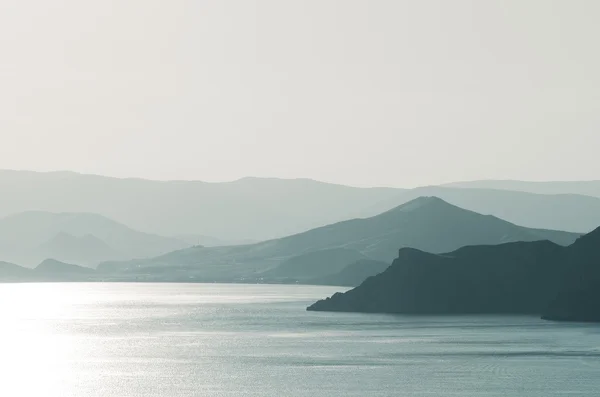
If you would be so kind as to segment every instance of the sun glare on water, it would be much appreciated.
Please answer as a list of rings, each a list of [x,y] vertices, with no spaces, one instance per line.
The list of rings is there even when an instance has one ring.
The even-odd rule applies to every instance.
[[[71,380],[64,378],[69,372],[68,367],[75,364],[70,359],[77,348],[76,341],[72,336],[68,336],[60,326],[52,327],[48,324],[61,324],[60,321],[48,322],[48,319],[61,320],[73,315],[76,309],[72,301],[72,294],[49,284],[31,284],[27,285],[11,284],[0,284],[0,314],[1,318],[0,337],[0,370],[3,375],[0,385],[0,395],[9,397],[24,396],[64,396],[63,386]]]

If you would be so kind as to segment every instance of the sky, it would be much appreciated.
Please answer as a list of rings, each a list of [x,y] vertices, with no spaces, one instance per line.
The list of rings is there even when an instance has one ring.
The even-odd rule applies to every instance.
[[[600,50],[600,0],[452,0],[253,0],[17,0],[0,2],[0,169],[65,170],[121,177],[223,181],[249,176],[314,179],[359,186],[414,186],[475,179],[571,180],[600,179]]]

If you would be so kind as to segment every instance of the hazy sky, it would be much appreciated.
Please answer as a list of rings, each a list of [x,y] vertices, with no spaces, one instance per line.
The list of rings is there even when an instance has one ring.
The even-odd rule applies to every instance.
[[[230,180],[245,176],[305,177],[355,185],[411,186],[469,179],[504,178],[539,180],[600,179],[600,0],[435,1],[417,0],[187,0],[11,0],[0,2],[0,168],[40,170],[70,170],[116,176],[135,176],[156,179]]]

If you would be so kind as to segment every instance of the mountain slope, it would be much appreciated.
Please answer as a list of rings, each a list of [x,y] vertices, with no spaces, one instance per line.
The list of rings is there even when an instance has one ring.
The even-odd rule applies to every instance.
[[[288,235],[331,223],[355,217],[358,210],[397,194],[401,189],[375,188],[357,188],[314,181],[306,179],[287,180],[270,178],[245,178],[237,181],[222,183],[209,183],[197,181],[154,181],[138,179],[122,179],[65,172],[41,173],[22,171],[0,171],[0,195],[3,201],[0,210],[0,217],[33,209],[50,212],[74,212],[95,213],[124,223],[136,229],[163,235],[209,235],[228,241],[251,239],[257,241]]]
[[[95,274],[95,270],[93,269],[63,262],[52,259],[46,259],[37,266],[33,271],[34,276],[39,280],[48,281],[86,281]]]
[[[299,281],[326,276],[338,272],[347,266],[347,265],[356,261],[365,259],[364,255],[357,251],[345,248],[332,248],[304,254],[290,258],[274,269],[273,269],[261,275],[268,280],[285,279],[291,279]]]
[[[537,194],[502,190],[485,189],[454,188],[430,186],[415,189],[399,193],[396,197],[379,203],[369,209],[383,211],[394,206],[414,199],[421,196],[435,196],[459,207],[483,214],[489,214],[519,225],[529,227],[585,233],[592,231],[600,224],[600,198],[587,196],[566,194],[558,195]]]
[[[65,263],[54,259],[46,259],[37,266],[34,271],[39,274],[50,274],[54,275],[63,274],[90,274],[94,273],[94,269],[89,268],[72,264]]]
[[[21,281],[28,281],[31,279],[32,273],[31,269],[25,268],[12,263],[4,262],[0,261],[0,282]]]
[[[572,243],[579,235],[571,233],[523,228],[491,216],[485,216],[453,206],[435,197],[422,197],[374,217],[341,222],[283,238],[250,245],[181,250],[149,260],[103,264],[98,268],[104,272],[125,271],[147,272],[149,268],[187,268],[190,272],[209,280],[242,277],[256,277],[293,257],[317,251],[341,248],[356,251],[370,259],[391,262],[396,256],[400,247],[411,247],[438,253],[450,251],[466,245],[493,244],[515,241],[549,240],[565,245]],[[329,275],[341,269],[330,269]]]
[[[0,220],[0,257],[24,264],[32,265],[48,257],[53,257],[63,260],[71,260],[86,264],[94,264],[108,260],[150,257],[186,247],[186,243],[176,239],[139,232],[119,223],[97,214],[81,213],[52,213],[37,211],[31,211],[12,215]]]
[[[208,183],[196,181],[174,181],[166,182],[135,179],[120,179],[66,172],[42,173],[19,171],[0,171],[1,216],[32,210],[52,212],[72,212],[95,213],[121,222],[139,230],[167,236],[206,235],[226,241],[254,240],[261,241],[298,233],[348,219],[370,217],[422,196],[436,196],[460,207],[484,214],[490,214],[523,226],[580,232],[589,232],[600,223],[600,198],[577,195],[546,195],[488,189],[470,189],[443,187],[426,187],[409,190],[386,188],[357,188],[301,179],[248,178],[226,183]],[[202,241],[193,237],[193,244],[210,245],[222,245]]]
[[[557,195],[555,194],[573,194],[600,197],[600,181],[567,181],[545,182],[538,182],[511,180],[483,180],[479,181],[471,181],[451,183],[443,186],[454,187],[482,189],[496,189],[527,192],[532,193]]]
[[[100,239],[90,234],[79,237],[73,236],[67,233],[61,231],[51,239],[37,248],[35,251],[44,257],[51,258],[55,257],[64,260],[81,263],[97,263],[111,259],[118,259],[124,257],[119,252],[113,249]]]
[[[363,259],[350,264],[345,267],[337,273],[328,275],[310,280],[306,284],[325,285],[331,285],[353,287],[358,286],[368,278],[381,273],[387,269],[390,265],[389,263],[378,261]]]
[[[354,289],[314,303],[307,310],[326,311],[342,311],[421,314],[428,313],[444,314],[467,313],[515,313],[542,314],[545,319],[565,321],[589,321],[600,322],[600,228],[582,237],[569,247],[562,247],[547,241],[513,243],[494,246],[477,246],[465,247],[450,253],[438,255],[407,248],[400,250],[398,257],[386,271],[365,281]]]
[[[516,313],[541,314],[561,283],[560,270],[564,262],[566,248],[547,241],[511,243],[494,246],[469,246],[447,254],[437,255],[409,248],[400,249],[398,257],[389,268],[379,275],[369,278],[353,290],[316,302],[307,310],[326,311],[349,311],[364,312],[432,314],[475,313]]]
[[[51,259],[46,259],[33,269],[23,267],[10,263],[4,262],[0,262],[0,282],[22,282],[69,281],[89,281],[94,280],[95,270],[90,268],[80,266],[66,263]]]

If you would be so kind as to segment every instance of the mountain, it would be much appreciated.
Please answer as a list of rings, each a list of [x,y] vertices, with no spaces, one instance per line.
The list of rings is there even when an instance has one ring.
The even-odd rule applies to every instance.
[[[344,267],[344,268],[337,273],[315,278],[308,281],[307,284],[320,285],[327,285],[340,286],[355,287],[359,285],[368,278],[376,275],[386,270],[390,265],[389,263],[365,259],[361,259]]]
[[[96,214],[82,213],[52,213],[37,211],[29,211],[16,214],[0,219],[0,258],[31,266],[48,257],[85,264],[96,264],[103,261],[151,257],[189,246],[180,240],[139,232],[105,217]]]
[[[61,231],[48,241],[37,248],[35,251],[44,257],[50,258],[55,257],[70,261],[81,263],[97,263],[111,259],[118,259],[123,256],[103,241],[91,234],[87,234],[83,236],[77,237]]]
[[[454,188],[432,186],[418,188],[399,193],[396,197],[378,203],[368,211],[383,211],[395,205],[409,201],[421,196],[435,196],[459,207],[483,214],[489,214],[519,225],[528,227],[586,233],[596,228],[600,223],[600,198],[587,196],[567,194],[553,195],[537,194],[502,190],[486,189]]]
[[[600,322],[600,227],[593,232],[577,240],[569,249],[568,271],[564,271],[561,287],[544,314],[544,319],[568,321],[589,321]]]
[[[220,281],[241,278],[268,278],[271,271],[292,258],[320,251],[320,255],[334,249],[343,249],[356,251],[366,258],[391,263],[400,247],[411,247],[437,253],[450,251],[466,245],[493,244],[516,241],[550,240],[563,245],[571,244],[580,235],[572,233],[524,228],[491,216],[482,215],[456,207],[434,197],[422,197],[373,217],[344,221],[283,238],[242,246],[193,248],[177,251],[152,259],[101,264],[98,269],[105,273],[118,272],[134,272],[147,274],[168,267],[174,271],[184,269],[191,275],[206,281]],[[319,275],[332,274],[341,270],[336,261]],[[309,273],[301,276],[313,278],[319,274]],[[291,263],[304,262],[306,257],[301,257]],[[360,258],[353,258],[346,265]]]
[[[34,270],[36,273],[41,274],[90,274],[94,273],[94,269],[89,268],[77,265],[65,263],[54,259],[46,259],[37,266]]]
[[[34,276],[39,280],[50,281],[54,280],[59,281],[79,281],[77,280],[85,281],[96,272],[94,269],[66,263],[52,259],[46,259],[37,266],[33,271]]]
[[[345,268],[348,264],[366,258],[361,253],[355,250],[344,248],[332,248],[311,252],[293,257],[285,261],[280,265],[273,269],[262,274],[262,277],[270,280],[285,279],[289,279],[299,281],[325,276],[336,273]]]
[[[228,240],[220,239],[215,237],[196,234],[181,234],[179,235],[174,235],[173,237],[186,243],[190,246],[196,246],[213,247],[222,246],[241,245],[257,243],[259,241],[245,239],[239,240]]]
[[[447,254],[436,255],[411,248],[400,249],[398,257],[389,268],[382,273],[368,279],[354,289],[317,302],[307,310],[421,314],[507,313],[540,314],[560,286],[560,271],[565,259],[563,247],[548,241],[510,243],[494,246],[468,246]]]
[[[469,210],[498,217],[523,226],[586,233],[600,223],[600,198],[572,194],[560,195],[547,195],[489,189],[467,189],[455,187],[425,187],[408,190],[391,188],[356,188],[304,179],[246,178],[231,182],[211,183],[196,181],[153,181],[137,179],[121,179],[67,172],[40,173],[23,171],[0,171],[0,216],[32,210],[51,212],[95,213],[125,224],[137,230],[167,236],[191,236],[192,245],[226,245],[216,241],[235,242],[262,241],[299,233],[348,219],[371,217],[421,196],[437,196],[450,203]],[[202,240],[192,236],[213,236]]]
[[[0,261],[0,282],[21,281],[27,281],[31,278],[32,274],[31,269],[25,268],[12,263],[4,262]]]
[[[445,254],[433,254],[410,248],[400,249],[398,257],[389,268],[379,275],[369,278],[356,288],[345,293],[339,293],[311,305],[307,310],[421,314],[499,313],[542,314],[545,319],[567,321],[600,321],[600,229],[580,238],[572,246],[565,247],[546,241],[509,243],[495,246],[470,246]]]
[[[592,181],[566,181],[544,182],[518,181],[516,180],[482,180],[478,181],[471,181],[451,183],[443,186],[452,187],[486,189],[495,189],[517,191],[542,194],[549,194],[553,195],[560,194],[573,194],[600,197],[600,180]]]
[[[0,171],[0,194],[2,201],[0,216],[32,210],[52,212],[72,212],[95,213],[126,224],[135,229],[166,236],[185,235],[199,235],[214,236],[225,241],[250,239],[260,241],[292,234],[357,216],[357,211],[397,194],[401,189],[379,188],[357,188],[302,179],[289,180],[270,178],[246,178],[232,182],[212,183],[197,181],[156,181],[137,179],[122,179],[65,172],[42,173],[23,171]]]
[[[93,280],[96,273],[94,269],[66,263],[51,259],[46,259],[33,269],[22,267],[18,265],[5,262],[0,262],[0,282],[32,282],[55,281],[89,281]]]

